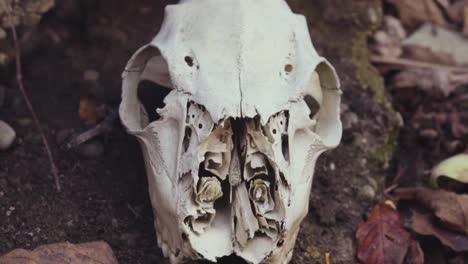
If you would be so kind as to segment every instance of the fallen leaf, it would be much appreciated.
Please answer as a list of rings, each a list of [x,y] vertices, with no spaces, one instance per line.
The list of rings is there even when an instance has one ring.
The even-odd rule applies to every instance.
[[[432,190],[427,188],[420,187],[416,188],[401,188],[394,191],[398,199],[403,200],[417,200],[424,206],[432,210],[440,222],[442,226],[450,230],[464,234],[468,234],[468,195],[462,195],[440,190]]]
[[[408,264],[424,264],[424,254],[423,250],[422,250],[419,242],[413,239],[410,244],[407,255],[406,254],[405,263]]]
[[[460,32],[449,30],[445,28],[427,23],[426,23],[402,42],[403,47],[409,45],[422,47],[430,49],[434,54],[450,54],[458,65],[468,65],[468,40]],[[407,2],[413,2],[412,0]]]
[[[432,0],[386,0],[395,7],[399,15],[400,20],[404,26],[410,29],[415,29],[426,22],[430,22],[441,26],[448,27],[449,23],[445,19],[442,12],[438,7],[436,3]]]
[[[457,252],[468,251],[468,236],[445,229],[442,228],[434,224],[432,220],[431,214],[423,214],[413,210],[411,218],[411,229],[415,232],[421,235],[433,236],[437,238],[442,244],[448,247]]]
[[[416,88],[421,90],[433,96],[438,97],[441,95],[448,97],[456,88],[456,85],[452,83],[451,79],[450,70],[442,68],[433,69],[419,68],[413,68],[411,69],[404,70],[395,75],[395,76],[392,80],[392,84],[393,88],[399,89],[412,88]]]
[[[452,4],[447,0],[437,0],[445,12],[445,13],[452,22],[457,25],[462,25],[460,26],[466,25],[466,19],[465,15],[467,14],[468,0],[460,0],[456,1]]]
[[[445,178],[449,178],[458,182],[462,185],[463,184],[468,184],[468,154],[460,154],[449,158],[443,161],[433,168],[431,176],[431,183],[434,187],[441,188],[440,182]]]
[[[416,45],[406,44],[408,45],[402,46],[402,57],[413,60],[444,65],[454,66],[457,64],[455,60],[451,54],[442,52],[435,52],[429,48]]]
[[[372,210],[368,221],[360,225],[357,231],[356,236],[358,244],[358,253],[357,253],[360,263],[367,264],[398,264],[403,263],[406,254],[408,250],[410,239],[410,235],[403,227],[398,213],[395,208],[387,204],[383,203],[375,206]]]
[[[118,262],[107,242],[99,241],[75,245],[68,242],[47,245],[41,246],[32,251],[21,249],[14,250],[0,257],[0,264],[56,264],[60,263],[69,264],[117,264]]]
[[[94,125],[98,123],[98,122],[102,120],[110,113],[111,109],[108,105],[104,104],[101,104],[96,101],[92,99],[85,98],[80,100],[79,109],[79,116],[81,120],[85,122],[85,124],[90,125]]]

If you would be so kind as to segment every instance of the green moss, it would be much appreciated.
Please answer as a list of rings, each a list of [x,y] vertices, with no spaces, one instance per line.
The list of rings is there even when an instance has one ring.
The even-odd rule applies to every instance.
[[[369,63],[369,53],[367,45],[368,34],[360,32],[352,41],[352,54],[351,58],[353,63],[356,67],[356,75],[357,79],[361,84],[364,89],[372,89],[376,102],[380,104],[384,104],[387,100],[385,96],[385,91],[384,82],[382,78],[373,66]]]
[[[396,149],[398,140],[399,132],[399,128],[394,128],[388,133],[384,141],[384,143],[368,154],[368,160],[367,167],[370,172],[370,176],[374,178],[377,182],[379,186],[383,186],[385,177],[385,173],[388,169],[394,153]]]
[[[356,76],[361,85],[365,89],[370,89],[373,91],[374,97],[377,103],[382,104],[387,108],[389,106],[387,102],[388,101],[385,95],[385,88],[383,78],[372,65],[369,60],[368,39],[380,25],[382,20],[382,16],[381,7],[378,0],[374,7],[369,7],[366,21],[356,21],[356,23],[363,24],[367,24],[364,30],[356,32],[352,41],[351,55],[351,59],[356,68]]]

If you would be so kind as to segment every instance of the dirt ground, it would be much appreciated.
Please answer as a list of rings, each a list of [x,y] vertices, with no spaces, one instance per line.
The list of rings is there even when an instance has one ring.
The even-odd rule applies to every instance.
[[[152,215],[142,157],[137,141],[126,134],[118,121],[111,132],[92,141],[90,148],[104,146],[104,153],[90,156],[84,149],[67,149],[66,144],[72,136],[90,128],[79,121],[78,106],[81,98],[92,98],[116,108],[120,99],[120,74],[126,62],[137,48],[150,40],[156,33],[162,20],[163,8],[169,1],[142,0],[129,2],[124,0],[79,1],[67,0],[60,3],[45,15],[39,26],[35,47],[25,55],[23,60],[25,84],[33,104],[52,146],[59,169],[63,192],[56,192],[46,156],[39,135],[32,124],[25,104],[15,84],[13,64],[0,72],[0,82],[7,87],[5,104],[0,109],[0,118],[13,126],[19,137],[12,148],[0,154],[0,255],[16,248],[31,249],[43,244],[67,241],[77,243],[104,239],[111,245],[120,263],[167,263],[157,245],[152,222]],[[310,27],[317,25],[312,33],[317,49],[336,65],[343,84],[345,108],[361,118],[359,122],[346,127],[342,146],[321,158],[315,178],[309,214],[304,223],[296,248],[293,263],[322,263],[325,252],[331,252],[335,263],[355,263],[355,251],[354,232],[373,201],[379,198],[375,193],[363,196],[362,186],[368,186],[376,192],[382,188],[382,173],[388,165],[387,155],[392,153],[393,148],[385,149],[389,136],[397,124],[389,107],[373,88],[379,89],[378,84],[374,85],[355,64],[354,58],[365,60],[365,53],[354,50],[355,41],[365,49],[366,36],[363,32],[370,30],[368,19],[375,24],[371,12],[379,12],[373,1],[360,1],[362,6],[353,9],[340,1],[327,1],[312,7],[304,1],[292,1],[293,9],[306,12],[313,20]],[[84,79],[84,72],[90,70],[99,72],[99,78],[91,81]],[[359,36],[346,32],[349,25],[357,29]],[[323,10],[328,12],[326,20],[317,20]],[[346,44],[346,36],[352,36],[352,43]],[[369,153],[381,156],[371,159]],[[363,82],[375,87],[363,87]]]

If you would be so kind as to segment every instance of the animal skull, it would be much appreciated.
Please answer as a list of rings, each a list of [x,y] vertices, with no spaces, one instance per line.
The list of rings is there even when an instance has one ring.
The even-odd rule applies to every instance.
[[[123,90],[120,116],[129,133],[137,137],[143,149],[159,247],[172,263],[181,263],[194,259],[205,259],[215,261],[223,256],[236,255],[251,263],[286,263],[290,260],[300,224],[307,213],[315,162],[321,153],[338,145],[342,131],[339,115],[340,95],[339,82],[333,67],[315,51],[310,39],[305,18],[292,13],[284,0],[182,0],[179,4],[166,6],[164,22],[160,32],[151,43],[141,48],[130,60],[123,74]],[[152,108],[161,118],[151,121],[138,96],[138,86],[141,80],[149,80],[171,90],[164,100],[165,106],[161,109]],[[318,103],[320,110],[313,113],[313,101]]]

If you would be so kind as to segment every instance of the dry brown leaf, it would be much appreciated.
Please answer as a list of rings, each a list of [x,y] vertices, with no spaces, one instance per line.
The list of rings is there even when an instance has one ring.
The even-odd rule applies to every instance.
[[[386,0],[390,3],[395,6],[399,15],[401,21],[404,26],[409,28],[409,29],[413,30],[425,23],[430,22],[445,27],[449,27],[448,23],[445,19],[441,11],[433,0]]]
[[[405,46],[410,45],[424,47],[429,49],[436,54],[450,54],[453,59],[458,65],[463,66],[468,65],[468,39],[464,37],[462,33],[458,31],[449,29],[428,23],[426,23],[413,33],[409,37],[402,41],[402,45]],[[466,68],[459,68],[464,70],[462,72],[466,72]]]
[[[448,247],[457,252],[468,251],[468,236],[457,233],[440,227],[434,224],[432,220],[432,216],[429,214],[423,214],[413,210],[411,220],[411,229],[415,232],[421,235],[433,236],[437,238],[442,244]]]
[[[429,94],[437,97],[441,95],[446,96],[450,95],[456,88],[456,85],[453,84],[451,80],[450,70],[443,68],[430,69],[422,68],[413,68],[402,71],[395,76],[392,81],[392,86],[397,89],[406,88],[417,88],[426,92]]]
[[[85,98],[80,100],[79,111],[79,115],[80,119],[88,125],[94,125],[98,123],[98,122],[102,120],[110,113],[111,109],[108,105],[104,104],[101,104],[94,100]]]
[[[441,225],[450,230],[464,234],[468,238],[467,233],[468,235],[468,195],[457,194],[441,190],[432,190],[427,188],[420,187],[416,188],[401,188],[396,190],[395,193],[398,198],[405,200],[416,200],[429,209],[433,210],[434,214],[440,221]]]
[[[460,0],[456,1],[452,4],[450,3],[446,0],[438,0],[438,1],[451,21],[454,23],[458,25],[462,25],[464,24],[466,8],[468,7],[468,0]]]
[[[419,242],[413,239],[410,244],[407,255],[406,254],[405,263],[408,264],[424,264],[424,253],[421,247]]]
[[[410,241],[410,235],[403,227],[400,221],[399,214],[394,208],[387,204],[383,203],[375,206],[372,210],[368,221],[360,225],[357,231],[356,236],[358,244],[358,258],[360,263],[369,264],[402,264],[407,253]]]
[[[0,263],[3,264],[80,264],[117,264],[118,262],[110,247],[106,242],[99,241],[75,245],[67,242],[41,246],[31,251],[20,249],[16,249],[5,255],[0,257]]]
[[[444,65],[449,65],[453,66],[457,65],[457,64],[452,55],[448,53],[442,52],[436,52],[427,47],[423,47],[418,45],[406,45],[402,47],[403,52],[402,57],[413,60],[432,63]]]

